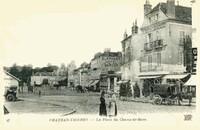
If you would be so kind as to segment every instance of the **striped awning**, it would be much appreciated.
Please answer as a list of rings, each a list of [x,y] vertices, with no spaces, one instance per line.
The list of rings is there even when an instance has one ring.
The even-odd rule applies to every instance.
[[[179,75],[167,75],[162,78],[167,79],[182,79],[186,77],[187,76],[189,75],[187,74],[181,74]]]
[[[93,80],[95,81],[91,83],[90,86],[96,85],[99,81],[100,80]]]
[[[142,76],[138,78],[141,79],[153,79],[160,78],[162,76],[160,75],[155,75],[149,76],[150,75],[146,76]]]

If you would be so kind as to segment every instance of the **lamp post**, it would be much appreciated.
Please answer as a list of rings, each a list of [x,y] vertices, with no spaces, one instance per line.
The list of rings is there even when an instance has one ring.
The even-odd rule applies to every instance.
[[[80,86],[82,84],[81,80],[82,78],[82,74],[81,76],[82,70],[81,68],[80,71]]]

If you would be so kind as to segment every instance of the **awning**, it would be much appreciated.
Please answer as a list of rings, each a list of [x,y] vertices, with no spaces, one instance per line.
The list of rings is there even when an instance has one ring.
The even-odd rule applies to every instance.
[[[90,80],[86,85],[87,86],[91,85],[90,84],[94,82],[94,80]]]
[[[167,75],[162,78],[167,79],[182,79],[186,77],[187,76],[189,75],[187,74],[183,74],[181,75]]]
[[[153,76],[142,76],[138,78],[141,79],[154,79],[162,77],[159,75],[160,76],[156,75],[155,76],[151,75]]]
[[[127,83],[129,81],[127,80],[121,80],[116,83],[118,84]]]
[[[93,83],[89,85],[91,86],[96,85],[99,81],[100,80],[94,80],[96,81],[92,82]]]
[[[196,75],[191,75],[190,79],[183,85],[186,86],[196,86],[197,84],[197,80],[198,82],[197,77]]]

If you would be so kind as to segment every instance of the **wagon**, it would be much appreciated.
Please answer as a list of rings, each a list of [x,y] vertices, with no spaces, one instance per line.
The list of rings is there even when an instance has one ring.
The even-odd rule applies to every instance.
[[[17,100],[17,87],[15,86],[9,86],[11,87],[6,87],[5,90],[4,96],[7,102],[8,101],[12,101],[12,102],[16,100]]]
[[[176,87],[175,85],[165,84],[156,84],[152,86],[154,96],[153,97],[153,103],[157,105],[165,104],[166,105],[174,105],[176,102],[178,98],[178,96],[179,95],[175,94],[175,87]]]

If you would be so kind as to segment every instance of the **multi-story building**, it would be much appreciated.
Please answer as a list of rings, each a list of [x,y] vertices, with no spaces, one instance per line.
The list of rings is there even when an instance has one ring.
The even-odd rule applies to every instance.
[[[153,9],[149,1],[150,0],[146,0],[144,7],[144,21],[141,30],[145,40],[143,44],[142,54],[140,68],[140,77],[141,81],[147,80],[151,83],[159,82],[166,83],[173,81],[174,82],[177,80],[184,79],[187,75],[182,73],[186,72],[186,67],[184,63],[184,45],[187,40],[191,38],[192,34],[192,25],[191,8],[179,5],[175,5],[175,0],[169,0],[165,3],[158,3]],[[165,75],[165,77],[161,76]]]
[[[113,89],[117,86],[114,86],[115,83],[113,82],[117,82],[116,78],[117,78],[116,76],[110,77],[104,77],[103,79],[102,75],[106,75],[110,72],[112,71],[114,73],[120,70],[121,63],[121,59],[122,55],[121,52],[111,52],[110,49],[107,48],[103,53],[97,53],[91,61],[91,65],[90,78],[91,80],[95,80],[90,84],[95,86],[94,88],[107,90],[110,91],[110,89]],[[110,84],[113,84],[113,86],[111,86],[110,88]],[[95,85],[96,83],[96,87]]]
[[[187,81],[190,75],[185,74],[186,70],[187,61],[184,54],[185,45],[191,39],[192,31],[192,26],[191,28],[192,21],[191,12],[191,8],[179,5],[175,5],[175,0],[169,0],[165,3],[159,3],[153,8],[149,1],[150,0],[146,0],[146,2],[144,5],[144,20],[142,25],[140,29],[141,33],[139,35],[136,21],[132,28],[132,33],[129,37],[125,31],[124,38],[122,42],[122,67],[121,65],[122,81],[119,83],[126,83],[127,80],[131,81],[133,87],[137,81],[140,88],[140,96],[143,95],[143,85],[146,80],[149,84],[150,87],[152,83],[173,83],[178,80]]]
[[[129,37],[125,31],[124,36],[124,38],[121,43],[122,43],[122,58],[121,75],[121,79],[122,81],[118,84],[122,83],[126,83],[129,81],[130,81],[132,90],[133,93],[133,87],[138,80],[138,76],[140,71],[140,65],[141,51],[143,44],[143,35],[138,33],[138,31],[137,20],[136,20],[132,27],[132,33]]]

